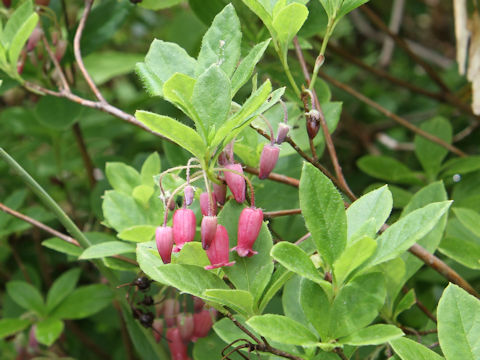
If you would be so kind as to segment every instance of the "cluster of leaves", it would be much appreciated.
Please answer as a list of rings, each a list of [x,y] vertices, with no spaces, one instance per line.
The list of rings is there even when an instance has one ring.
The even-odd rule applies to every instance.
[[[328,360],[339,356],[383,359],[385,352],[403,360],[426,359],[478,359],[480,301],[463,289],[442,279],[407,250],[416,243],[439,256],[474,285],[478,285],[480,264],[479,156],[453,158],[444,147],[398,127],[386,131],[398,141],[413,141],[414,151],[404,155],[381,147],[382,155],[357,154],[357,170],[345,170],[353,189],[365,195],[349,203],[331,181],[311,163],[301,161],[297,151],[324,153],[325,139],[320,132],[310,144],[305,129],[305,111],[299,95],[303,77],[288,52],[296,36],[303,51],[313,47],[323,58],[330,37],[349,45],[354,33],[345,16],[367,0],[241,0],[187,1],[192,11],[179,8],[180,0],[161,1],[145,0],[136,7],[127,1],[105,0],[95,6],[87,20],[81,44],[86,68],[111,101],[134,114],[137,121],[165,139],[161,140],[109,116],[56,96],[28,97],[20,87],[31,89],[30,82],[52,87],[56,74],[47,66],[40,69],[27,61],[22,75],[16,69],[21,51],[37,23],[46,30],[64,20],[66,38],[73,38],[67,20],[83,10],[83,1],[66,4],[71,13],[53,0],[47,10],[19,0],[5,14],[6,21],[0,32],[0,66],[3,83],[0,90],[6,103],[12,94],[20,98],[0,114],[0,129],[3,145],[85,229],[86,246],[58,237],[45,239],[29,229],[29,224],[0,213],[0,276],[5,277],[0,326],[0,352],[14,356],[13,337],[19,348],[25,347],[27,332],[53,353],[62,333],[70,334],[65,321],[76,320],[90,337],[104,337],[104,346],[112,347],[124,322],[140,359],[168,359],[166,341],[154,344],[152,333],[142,329],[133,317],[121,283],[130,283],[141,272],[157,282],[153,290],[158,299],[170,287],[201,298],[225,316],[214,324],[214,332],[194,345],[192,351],[194,360],[221,358],[221,350],[248,336],[239,327],[266,341],[260,359],[279,359],[269,348],[303,359]],[[165,216],[157,176],[167,169],[186,164],[192,154],[211,178],[219,154],[234,138],[236,158],[249,167],[258,167],[261,147],[267,141],[255,130],[268,130],[259,114],[263,114],[275,128],[283,119],[282,97],[286,102],[291,139],[298,145],[282,144],[276,172],[299,179],[298,191],[289,185],[260,181],[252,176],[258,206],[268,211],[299,206],[302,215],[265,220],[253,249],[259,254],[245,259],[233,253],[234,266],[213,271],[203,269],[209,262],[198,241],[187,243],[180,253],[172,254],[172,264],[163,265],[152,237]],[[377,84],[362,83],[364,93],[396,111],[408,102],[408,112],[426,108],[435,115],[421,122],[420,129],[451,145],[456,132],[469,121],[465,116],[452,119],[453,109],[406,97],[400,89],[388,96]],[[7,179],[7,165],[0,163],[2,181],[1,204],[62,230],[54,216],[55,210],[39,207],[15,179]],[[342,102],[333,100],[329,86],[315,76],[310,88],[316,91],[330,134],[336,130],[342,111]],[[231,247],[235,247],[239,213],[246,207],[231,200],[222,207],[217,219],[228,231]],[[74,142],[85,138],[98,175],[88,189],[83,160]],[[168,195],[186,182],[180,169],[162,177],[163,189]],[[354,84],[356,71],[350,64],[344,70],[329,59],[324,70]],[[336,93],[358,117],[369,117],[366,128],[384,120]],[[76,336],[69,336],[67,349],[80,358],[93,358],[84,354]],[[32,237],[50,251],[46,255],[40,247],[19,251],[18,243]],[[437,324],[421,314],[414,305],[421,300],[436,313]],[[169,25],[158,30],[151,11],[168,7],[173,15],[156,14]],[[75,69],[71,51],[62,61],[62,68]],[[341,164],[354,163],[350,157],[339,152]],[[314,76],[323,62],[312,60]],[[238,350],[247,356],[255,344]],[[53,267],[59,276],[52,282],[49,273]],[[121,359],[126,357],[121,348],[113,355]],[[98,51],[108,40],[116,45]],[[59,217],[61,225],[70,231],[69,225]],[[113,302],[123,317],[119,322]],[[191,208],[200,214],[197,200]],[[453,75],[450,84],[462,82]],[[399,76],[415,77],[410,71]],[[371,0],[382,9],[387,5]],[[472,150],[467,139],[464,150]],[[94,264],[102,276],[88,266]],[[111,286],[99,283],[105,278]]]

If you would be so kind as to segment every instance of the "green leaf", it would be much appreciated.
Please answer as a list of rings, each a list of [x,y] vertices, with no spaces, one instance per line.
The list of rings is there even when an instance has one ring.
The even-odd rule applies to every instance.
[[[134,188],[141,184],[141,179],[140,175],[137,170],[132,167],[120,162],[111,162],[106,164],[106,175],[108,179],[111,186],[117,191],[125,193],[129,195],[132,194]]]
[[[260,18],[269,31],[273,38],[274,37],[276,36],[275,30],[272,23],[273,21],[272,17],[270,13],[259,0],[243,0],[243,3],[253,12]]]
[[[141,178],[142,185],[154,186],[155,184],[154,180],[154,176],[158,175],[161,170],[161,165],[160,158],[157,152],[153,152],[152,154],[147,157],[142,166],[140,174]]]
[[[474,242],[464,238],[458,238],[447,235],[442,241],[439,248],[440,252],[461,264],[472,269],[480,270],[480,241],[478,240]]]
[[[348,246],[334,264],[334,270],[335,278],[338,284],[342,284],[352,272],[366,261],[375,251],[377,247],[377,242],[373,239],[369,237],[363,237]]]
[[[460,223],[463,225],[474,234],[480,238],[480,230],[479,226],[480,222],[480,214],[473,210],[465,208],[459,208],[457,207],[452,209]]]
[[[403,360],[444,360],[444,358],[439,355],[426,347],[412,340],[404,337],[389,341],[392,347],[397,355]]]
[[[480,301],[459,287],[453,284],[449,284],[439,301],[438,308],[438,334],[440,345],[445,356],[449,360],[462,359],[466,360],[473,359],[478,360],[480,352]]]
[[[433,179],[439,171],[443,160],[448,153],[449,150],[417,134],[415,137],[415,153],[422,166],[426,172],[428,177]],[[426,132],[436,136],[448,143],[452,143],[452,128],[450,122],[443,117],[437,116],[423,123],[420,128]]]
[[[381,307],[383,306],[386,294],[385,284],[383,275],[379,273],[371,273],[362,275],[356,277],[340,290],[333,303],[332,310],[332,316],[330,325],[331,333],[331,338],[337,338],[349,335],[355,331],[368,325],[376,318]]]
[[[356,346],[375,345],[379,345],[397,338],[404,336],[404,332],[394,325],[377,324],[359,330],[352,334],[346,337],[339,339],[339,343],[351,345]]]
[[[80,260],[94,259],[112,256],[115,255],[127,253],[135,253],[136,249],[135,244],[128,243],[120,241],[110,241],[94,245],[93,245],[83,251],[79,258]]]
[[[455,158],[450,160],[443,164],[442,169],[442,177],[451,176],[457,174],[462,174],[462,175],[470,173],[476,171],[480,169],[480,156],[470,156],[462,158]]]
[[[137,5],[144,8],[152,10],[158,10],[172,7],[183,2],[185,0],[163,0],[160,2],[157,0],[143,0]]]
[[[283,46],[285,53],[288,49],[288,45],[292,40],[293,38],[298,32],[307,18],[308,16],[308,10],[306,6],[298,3],[291,3],[282,9],[276,14],[274,16],[272,25],[276,32],[277,39]]]
[[[402,218],[387,229],[377,240],[378,245],[375,253],[368,263],[371,266],[387,261],[394,258],[402,253],[432,230],[441,218],[448,210],[452,201],[444,201],[442,202],[433,203],[422,208],[414,211]]]
[[[28,283],[21,281],[11,281],[6,284],[6,289],[9,296],[19,305],[24,309],[31,310],[42,316],[45,312],[45,306],[43,298],[39,290],[32,285]]]
[[[422,181],[406,166],[402,163],[395,159],[387,156],[381,156],[365,155],[357,161],[357,166],[365,173],[373,177],[391,182],[405,184],[422,185]]]
[[[67,242],[65,240],[58,238],[54,237],[43,241],[42,245],[48,248],[64,254],[73,256],[78,257],[82,252],[82,248]]]
[[[8,48],[10,45],[16,34],[21,28],[26,21],[30,18],[34,11],[32,1],[24,1],[13,13],[8,20],[7,24],[6,24],[1,37],[3,45]]]
[[[177,253],[172,253],[172,263],[179,264],[183,264],[194,265],[204,267],[211,264],[207,256],[205,251],[204,251],[200,242],[189,242],[185,243],[181,251]]]
[[[2,318],[4,319],[0,319],[0,339],[3,339],[14,334],[23,330],[30,324],[30,320],[25,319],[13,318]]]
[[[252,76],[255,66],[263,55],[270,42],[270,39],[267,40],[260,43],[250,50],[248,54],[241,62],[238,66],[233,75],[231,79],[232,93],[232,98],[237,92],[248,80]]]
[[[210,145],[212,148],[216,147],[223,142],[224,146],[225,145],[238,134],[252,121],[254,115],[268,99],[272,88],[269,80],[268,80],[259,88],[246,100],[241,109],[226,121],[216,132],[214,139]]]
[[[148,203],[152,196],[154,192],[154,188],[151,186],[145,185],[141,184],[143,185],[136,186],[133,190],[132,194],[133,198],[143,205],[144,207],[148,207]]]
[[[227,285],[218,277],[211,272],[205,270],[201,267],[193,265],[181,264],[170,264],[166,265],[154,264],[149,264],[154,268],[146,269],[143,263],[139,260],[140,267],[151,277],[155,280],[161,283],[172,286],[178,289],[182,292],[188,293],[196,296],[204,298],[204,291],[207,289],[228,289]],[[157,261],[161,263],[160,259]]]
[[[212,289],[208,289],[204,291],[204,297],[231,308],[245,316],[249,316],[253,315],[254,311],[253,309],[254,305],[254,301],[252,296],[249,292],[242,290],[226,290]]]
[[[273,260],[270,254],[272,246],[272,239],[265,223],[263,224],[258,237],[252,248],[259,253],[251,257],[239,257],[235,252],[230,259],[236,261],[235,265],[231,267],[225,267],[222,269],[237,289],[249,291],[254,297],[255,303],[258,301],[269,281],[273,270]],[[244,206],[231,199],[224,206],[218,217],[218,222],[226,228],[229,236],[230,244],[230,249],[237,245],[238,218]]]
[[[81,105],[63,98],[52,96],[43,96],[36,105],[35,112],[36,119],[43,125],[49,128],[57,130],[67,130],[79,119],[84,109]],[[55,108],[55,112],[51,110]]]
[[[370,0],[343,0],[343,4],[337,14],[337,21],[341,19],[344,16],[358,7],[364,4]]]
[[[329,18],[333,18],[335,14],[335,12],[338,8],[340,4],[339,1],[340,0],[319,0],[325,10],[326,13]]]
[[[318,340],[316,336],[305,326],[285,316],[270,314],[265,314],[267,315],[255,316],[247,320],[247,324],[260,334],[275,341],[287,344],[298,345],[314,345]]]
[[[69,295],[75,288],[77,284],[81,272],[81,268],[76,268],[68,271],[63,274],[58,278],[57,278],[48,291],[46,304],[47,308],[47,313],[49,313]]]
[[[283,312],[284,315],[299,322],[306,326],[315,333],[315,327],[310,324],[305,315],[302,309],[300,297],[301,291],[301,285],[304,278],[298,275],[295,275],[287,281],[283,287],[281,296]]]
[[[161,40],[155,39],[152,43],[143,63],[138,63],[136,69],[137,73],[143,81],[144,85],[151,95],[163,96],[162,88],[165,82],[176,73],[182,73],[191,77],[195,76],[195,72],[196,60],[190,57],[184,49],[175,43],[165,42]]]
[[[379,230],[389,217],[392,209],[393,203],[392,195],[387,186],[386,185],[362,196],[350,205],[346,212],[347,220],[347,232],[348,240],[368,219],[373,218],[375,223],[375,233]]]
[[[190,152],[199,159],[203,159],[206,152],[206,147],[201,137],[191,128],[170,117],[144,111],[136,111],[135,116],[138,120],[154,131],[159,133]]]
[[[265,292],[258,307],[260,312],[262,312],[275,295],[283,286],[283,285],[295,274],[281,266],[276,269],[271,278],[270,282],[266,288]]]
[[[330,338],[330,318],[333,316],[329,296],[322,287],[315,283],[306,279],[303,279],[301,284],[300,295],[299,293],[301,307],[306,318],[312,324],[319,334],[323,342]]]
[[[187,75],[180,73],[176,73],[165,82],[163,86],[163,93],[164,98],[176,106],[192,119],[195,123],[196,128],[203,133],[205,132],[204,126],[200,121],[192,103],[192,98],[194,87],[196,83],[195,79]]]
[[[16,65],[21,51],[37,24],[39,19],[38,15],[36,13],[32,13],[28,18],[21,26],[18,30],[13,38],[8,51],[9,63],[11,64],[12,68],[16,69]]]
[[[150,225],[139,225],[133,226],[125,229],[116,235],[122,240],[136,242],[146,242],[152,240],[156,230],[156,226]]]
[[[347,220],[343,201],[341,195],[330,180],[312,165],[308,163],[304,163],[300,183],[300,206],[308,229],[311,233],[319,253],[327,265],[331,266],[335,260],[339,257],[345,248],[347,237]]]
[[[64,299],[54,310],[51,314],[51,318],[66,319],[80,319],[88,317],[98,312],[110,304],[113,299],[114,294],[113,294],[112,290],[105,285],[99,284],[83,286],[78,288]]]
[[[240,22],[237,16],[233,5],[228,4],[214,19],[210,27],[205,34],[202,40],[202,45],[198,57],[197,65],[195,71],[196,78],[203,73],[213,64],[219,65],[229,79],[232,74],[239,60],[241,50],[240,46],[242,34],[240,30]]]
[[[331,292],[331,284],[324,280],[319,271],[316,269],[314,264],[306,253],[296,245],[286,242],[280,242],[273,247],[271,251],[273,258],[289,270],[299,274],[299,275],[317,283],[327,290],[328,288]]]
[[[212,65],[203,72],[198,78],[193,88],[192,103],[200,121],[208,133],[220,128],[227,118],[231,105],[231,89],[230,80],[220,67],[216,65]]]
[[[118,76],[125,75],[133,72],[137,63],[143,60],[144,56],[141,54],[129,53],[117,51],[106,51],[102,52],[96,52],[84,58],[84,64],[88,72],[96,85],[101,85]]]
[[[135,201],[131,196],[115,191],[106,191],[104,197],[103,203],[102,204],[103,214],[109,225],[119,232],[136,225],[148,224],[145,212],[142,206]]]
[[[411,308],[416,302],[416,298],[414,289],[410,289],[402,298],[398,303],[396,307],[395,308],[394,318],[395,320],[398,316],[400,314],[404,311],[405,311]]]
[[[46,346],[50,346],[56,341],[63,331],[64,327],[64,323],[60,319],[48,318],[41,321],[36,324],[35,336],[38,342]]]

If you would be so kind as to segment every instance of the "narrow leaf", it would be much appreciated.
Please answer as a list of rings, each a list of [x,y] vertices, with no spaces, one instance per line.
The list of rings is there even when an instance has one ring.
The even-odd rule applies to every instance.
[[[90,259],[94,259],[112,256],[115,255],[127,253],[135,253],[136,249],[135,244],[128,243],[120,241],[110,241],[94,245],[84,250],[80,257],[78,258],[83,260]]]
[[[404,336],[404,332],[394,325],[377,324],[359,330],[356,332],[346,337],[339,339],[339,343],[351,345],[356,346],[375,345],[379,345],[397,338]]]
[[[439,355],[425,346],[405,337],[402,337],[389,342],[392,347],[397,355],[403,360],[444,360],[444,358]],[[456,359],[455,357],[451,360]]]
[[[34,311],[39,314],[43,315],[45,311],[45,307],[42,295],[40,294],[39,290],[32,285],[26,282],[20,281],[11,281],[6,284],[6,289],[9,296],[20,306],[25,309]]]

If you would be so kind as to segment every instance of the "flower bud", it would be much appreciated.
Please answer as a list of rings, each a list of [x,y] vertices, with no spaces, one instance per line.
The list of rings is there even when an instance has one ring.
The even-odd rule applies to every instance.
[[[33,30],[33,31],[28,40],[27,45],[27,49],[26,47],[27,52],[31,52],[36,46],[41,38],[42,34],[43,36],[43,31],[41,28],[37,27]]]
[[[320,128],[320,114],[318,110],[312,109],[306,114],[307,116],[307,123],[306,121],[307,132],[310,139],[314,139],[316,136]]]
[[[236,250],[239,256],[243,257],[247,256],[250,257],[258,253],[252,249],[252,247],[256,240],[259,234],[263,221],[263,213],[261,209],[255,208],[244,208],[240,215],[239,220],[237,238],[238,244],[231,250]]]
[[[180,303],[175,299],[171,298],[164,300],[163,309],[163,315],[166,322],[167,327],[171,327],[175,325],[176,321],[176,318],[179,313],[180,309]]]
[[[210,261],[211,265],[205,267],[206,271],[207,270],[213,269],[225,266],[232,266],[236,262],[229,262],[229,242],[228,233],[225,227],[221,225],[218,225],[216,231],[215,237],[210,246],[206,251],[206,253]]]
[[[282,144],[287,136],[290,129],[290,126],[284,123],[280,123],[278,126],[277,132],[276,143],[278,144]]]
[[[60,39],[57,44],[55,51],[55,57],[58,62],[60,62],[64,55],[66,51],[67,47],[68,44],[66,40],[62,39]]]
[[[202,310],[205,304],[205,303],[201,298],[194,296],[193,295],[194,312],[198,312]]]
[[[11,6],[11,0],[2,0],[5,7],[8,8]]]
[[[202,248],[206,250],[209,248],[215,236],[217,227],[217,217],[215,216],[204,216],[201,223],[201,234]]]
[[[200,312],[194,314],[194,328],[192,341],[196,342],[195,341],[200,338],[207,336],[213,324],[212,315],[208,309],[204,309]]]
[[[176,319],[177,327],[178,327],[183,341],[187,343],[191,340],[193,334],[194,328],[194,319],[192,314],[188,314],[184,313],[185,314],[179,314]]]
[[[243,203],[245,200],[245,180],[242,176],[232,172],[228,171],[224,171],[225,180],[235,199],[239,203]],[[237,163],[238,164],[227,164],[225,167],[226,169],[233,170],[239,173],[243,174],[243,170],[241,165]]]
[[[266,144],[263,148],[262,153],[260,158],[259,173],[259,179],[266,179],[274,168],[278,160],[280,148],[274,145]]]
[[[161,319],[155,319],[153,322],[152,326],[155,340],[158,344],[160,342],[162,338],[163,328],[163,320]]]
[[[166,226],[157,227],[155,236],[157,249],[164,264],[167,264],[171,262],[171,256],[173,244],[173,236],[172,227]]]
[[[217,213],[217,207],[215,194],[212,193],[213,203],[213,213],[211,213],[210,200],[209,195],[208,197],[208,192],[204,192],[200,194],[200,206],[202,215],[206,216],[209,215],[216,215]]]
[[[222,182],[223,183],[219,185],[214,183],[213,186],[214,194],[217,202],[222,205],[225,204],[226,196],[226,185]]]
[[[194,196],[194,189],[191,185],[187,185],[184,189],[185,202],[186,206],[190,206],[193,202]]]
[[[174,212],[173,218],[173,237],[176,245],[173,251],[178,253],[182,248],[185,243],[193,241],[195,236],[196,228],[196,218],[194,212],[190,209],[179,209]]]
[[[189,360],[187,349],[187,345],[183,343],[179,329],[175,327],[176,328],[168,328],[166,336],[172,360]]]
[[[174,211],[176,207],[176,203],[175,198],[171,198],[171,201],[169,197],[169,199],[167,199],[168,210],[173,211]]]

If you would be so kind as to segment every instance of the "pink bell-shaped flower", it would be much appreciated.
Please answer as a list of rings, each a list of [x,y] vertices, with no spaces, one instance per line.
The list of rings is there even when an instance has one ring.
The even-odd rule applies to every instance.
[[[228,171],[224,171],[225,180],[235,199],[239,203],[243,203],[245,200],[245,180],[242,176],[232,172]],[[237,163],[238,164],[229,164],[225,165],[225,169],[233,170],[239,173],[243,174],[243,170],[241,165]]]
[[[185,343],[188,343],[191,339],[193,335],[194,327],[194,318],[192,314],[188,313],[182,313],[184,314],[179,314],[176,319],[177,325],[178,329],[179,328],[182,339]]]
[[[215,237],[210,246],[206,251],[206,253],[210,261],[211,265],[205,267],[206,271],[207,270],[213,269],[225,266],[231,266],[235,264],[235,262],[229,262],[229,242],[228,233],[225,227],[218,224]]]
[[[217,202],[222,205],[225,204],[226,196],[226,185],[223,183],[219,185],[214,183],[213,186],[214,194]]]
[[[282,144],[287,136],[290,129],[290,126],[284,123],[280,123],[278,126],[277,132],[276,143],[278,144]]]
[[[263,214],[262,210],[257,208],[252,207],[243,209],[241,213],[239,218],[237,238],[237,246],[231,249],[236,250],[239,256],[243,257],[247,256],[250,257],[258,253],[252,249],[252,247],[256,240],[259,234],[263,221]]]
[[[216,198],[214,193],[212,193],[213,203],[213,213],[210,213],[210,200],[208,194],[208,192],[204,192],[200,194],[200,206],[202,215],[206,216],[209,215],[216,215],[217,213],[217,209]]]
[[[194,314],[194,328],[192,341],[196,342],[195,341],[200,338],[207,336],[213,324],[212,314],[209,310],[204,308],[203,310],[199,312]]]
[[[183,341],[180,332],[179,328],[173,327],[175,328],[168,328],[166,336],[172,360],[188,360],[190,359],[188,355],[187,349],[187,345]]]
[[[176,210],[173,216],[173,237],[176,245],[173,250],[175,252],[179,252],[182,248],[185,243],[193,241],[195,236],[196,228],[196,218],[194,212],[190,209],[186,209],[185,208]]]
[[[173,236],[172,227],[166,226],[157,227],[155,236],[157,249],[162,260],[165,265],[171,262],[171,256],[173,244]]]
[[[180,309],[180,304],[176,299],[170,298],[164,301],[162,310],[163,312],[163,316],[166,322],[167,326],[167,327],[171,327],[175,325],[176,321],[176,318],[179,313]]]
[[[198,312],[202,310],[205,304],[205,303],[201,298],[194,296],[193,295],[194,312]]]
[[[217,228],[217,217],[215,216],[204,216],[201,223],[201,234],[202,248],[206,250],[210,247],[210,245],[215,237],[216,232]]]
[[[186,206],[190,206],[193,202],[194,196],[194,189],[191,185],[187,185],[184,189],[185,202]]]
[[[274,168],[278,160],[280,148],[274,145],[266,144],[263,148],[262,153],[260,158],[259,173],[259,179],[266,179]]]
[[[158,344],[160,342],[162,338],[163,328],[163,320],[161,319],[155,319],[153,322],[152,326],[155,340]]]

